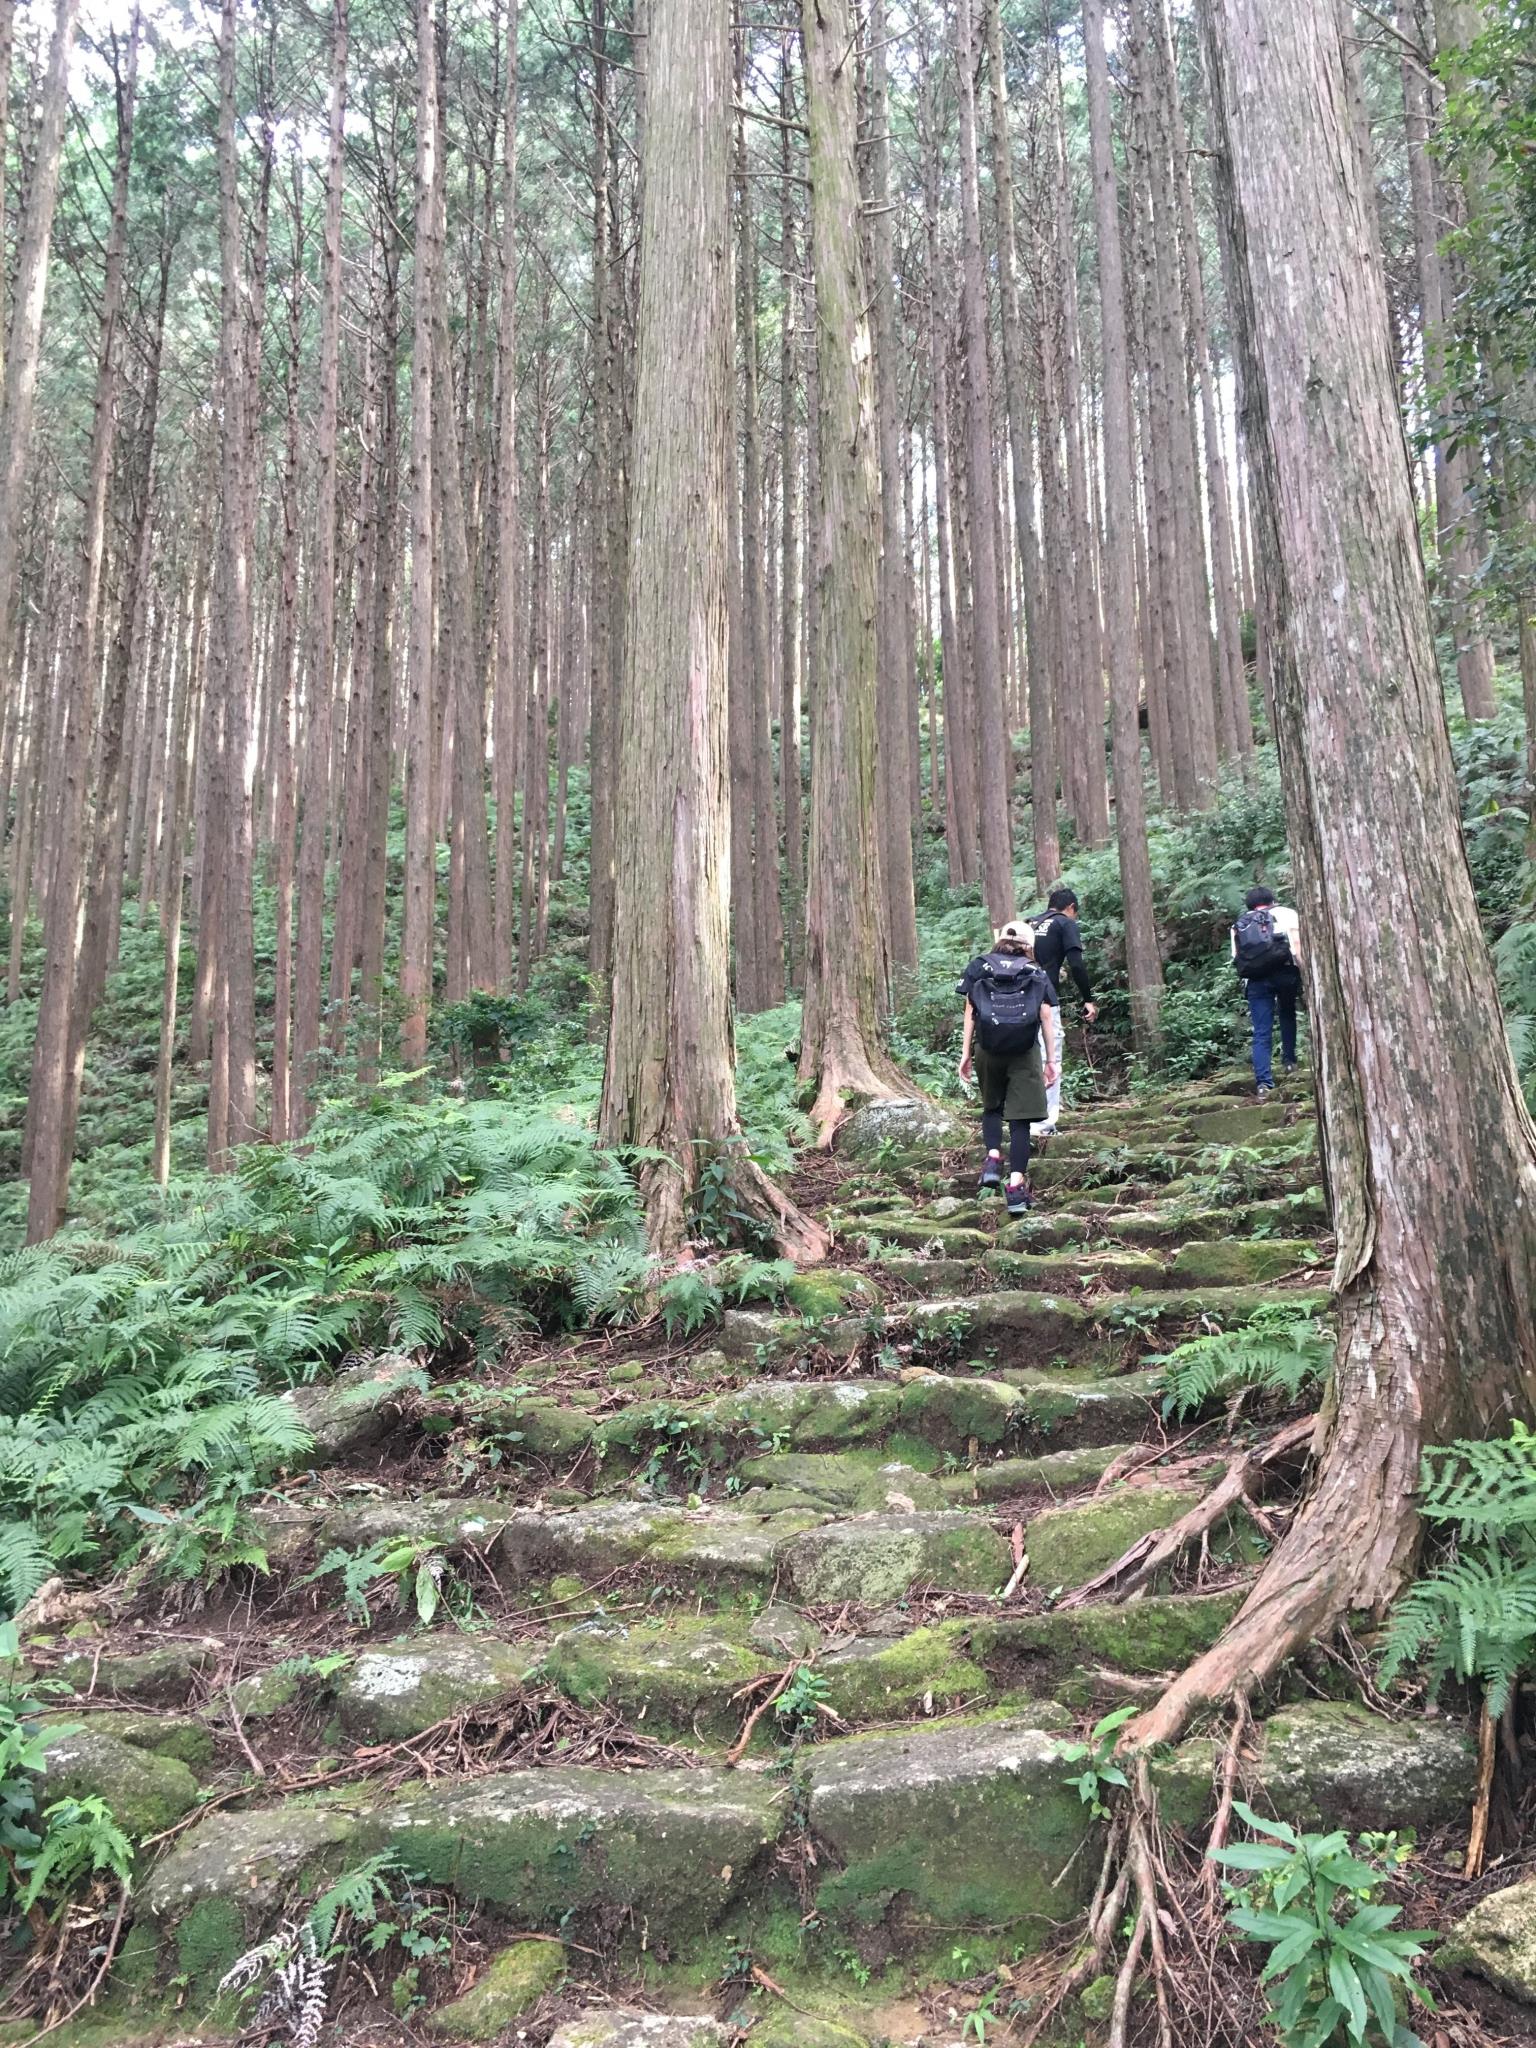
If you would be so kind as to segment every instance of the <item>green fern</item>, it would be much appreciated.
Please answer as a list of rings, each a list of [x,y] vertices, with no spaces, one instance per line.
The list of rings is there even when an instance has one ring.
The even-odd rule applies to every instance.
[[[724,1303],[722,1293],[703,1269],[685,1266],[667,1279],[657,1291],[657,1302],[668,1338],[689,1337],[721,1314]]]
[[[400,1859],[392,1849],[377,1853],[344,1873],[316,1899],[305,1919],[322,1954],[332,1946],[339,1923],[344,1916],[368,1926],[377,1920],[380,1906],[392,1902],[394,1884],[403,1874]]]
[[[1328,1377],[1334,1346],[1330,1333],[1310,1314],[1298,1315],[1286,1308],[1263,1309],[1241,1328],[1194,1338],[1151,1362],[1161,1367],[1160,1382],[1164,1414],[1179,1420],[1208,1403],[1250,1386],[1277,1395],[1290,1404]]]
[[[1536,1435],[1517,1421],[1505,1439],[1457,1442],[1424,1454],[1419,1505],[1424,1518],[1445,1536],[1446,1553],[1395,1603],[1382,1657],[1383,1678],[1391,1682],[1409,1665],[1423,1665],[1433,1697],[1448,1676],[1480,1683],[1490,1714],[1501,1714],[1519,1677],[1536,1663]]]

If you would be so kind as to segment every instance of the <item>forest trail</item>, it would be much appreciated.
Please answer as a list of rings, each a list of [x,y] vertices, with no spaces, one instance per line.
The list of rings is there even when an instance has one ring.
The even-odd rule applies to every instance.
[[[849,1262],[800,1275],[784,1310],[739,1309],[681,1349],[655,1332],[512,1350],[502,1372],[444,1383],[399,1360],[370,1360],[298,1396],[315,1434],[313,1464],[257,1510],[271,1573],[166,1624],[144,1596],[32,1643],[30,1655],[78,1694],[48,1769],[49,1794],[103,1792],[135,1833],[162,1834],[118,1971],[148,1987],[173,1981],[202,2013],[229,1965],[328,1880],[382,1853],[467,1912],[440,1997],[518,1933],[562,1937],[513,1952],[459,2007],[428,2018],[434,2039],[478,2039],[488,2015],[534,2042],[631,2038],[550,2031],[585,2003],[639,1992],[651,2008],[761,2009],[768,2041],[952,2040],[950,1980],[1039,1947],[1088,1900],[1098,1857],[1080,1853],[1092,1824],[1058,1747],[1099,1713],[1147,1697],[1221,1631],[1285,1505],[1221,1520],[1131,1605],[1069,1596],[1201,1502],[1251,1424],[1227,1397],[1166,1421],[1156,1357],[1190,1336],[1325,1304],[1329,1267],[1310,1101],[1294,1092],[1260,1106],[1205,1087],[1078,1111],[1035,1166],[1039,1208],[1021,1223],[976,1194],[970,1153],[817,1162],[803,1181]],[[1462,1735],[1318,1701],[1282,1709],[1254,1753],[1294,1802],[1370,1825],[1433,1825],[1465,1811],[1473,1765]],[[1192,1824],[1210,1800],[1212,1744],[1194,1742],[1165,1768],[1165,1799]],[[373,2007],[325,2039],[395,2039]],[[814,2031],[813,2005],[853,2032]]]

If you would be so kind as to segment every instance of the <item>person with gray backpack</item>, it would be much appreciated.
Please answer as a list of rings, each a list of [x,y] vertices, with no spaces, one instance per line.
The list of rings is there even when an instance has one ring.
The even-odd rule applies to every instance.
[[[1027,1177],[1031,1153],[1031,1123],[1045,1119],[1047,1087],[1059,1074],[1059,1045],[1056,994],[1048,976],[1035,962],[1030,927],[1017,921],[1001,928],[992,950],[970,961],[956,988],[966,1000],[959,1077],[969,1085],[974,1071],[980,1094],[986,1155],[979,1183],[981,1191],[1002,1190],[1010,1215],[1021,1216],[1032,1206]],[[1008,1175],[1004,1184],[1002,1160],[1003,1122],[1009,1125]]]
[[[1296,911],[1277,903],[1273,890],[1261,884],[1247,891],[1244,910],[1231,929],[1232,964],[1244,985],[1252,1027],[1252,1060],[1258,1096],[1262,1100],[1274,1092],[1273,1041],[1277,1019],[1280,1027],[1282,1070],[1289,1075],[1297,1065],[1297,999],[1301,984],[1299,960],[1300,926]]]

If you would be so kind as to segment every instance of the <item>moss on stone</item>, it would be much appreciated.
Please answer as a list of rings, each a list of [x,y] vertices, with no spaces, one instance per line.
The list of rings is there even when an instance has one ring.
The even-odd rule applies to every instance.
[[[212,1897],[199,1900],[178,1920],[175,1936],[177,1974],[187,1977],[194,1992],[208,1998],[216,1992],[220,1980],[247,1949],[247,1929],[238,1908],[231,1899]]]
[[[96,1727],[66,1724],[46,1735],[43,1803],[69,1798],[99,1797],[108,1805],[121,1828],[135,1841],[163,1831],[189,1812],[197,1802],[197,1781],[186,1764],[172,1757],[152,1754]]]
[[[879,1515],[823,1527],[798,1536],[781,1552],[784,1572],[796,1595],[807,1605],[848,1601],[876,1609],[904,1598],[914,1584],[929,1581],[949,1591],[994,1592],[1004,1582],[1010,1568],[1007,1542],[998,1532],[961,1514],[941,1512],[906,1516]]]
[[[408,1738],[463,1710],[492,1704],[511,1693],[525,1679],[536,1660],[527,1647],[502,1643],[485,1636],[463,1637],[445,1633],[423,1635],[362,1652],[336,1686],[337,1711],[342,1725],[350,1737],[374,1743]]]
[[[1171,1277],[1175,1284],[1187,1286],[1245,1286],[1266,1283],[1318,1262],[1318,1253],[1310,1240],[1286,1238],[1251,1239],[1225,1238],[1187,1244],[1179,1250],[1172,1262]]]
[[[781,2009],[767,2013],[754,2029],[750,2038],[755,2048],[869,2048],[868,2037],[839,2022],[817,2018],[798,2011],[786,2012]]]
[[[159,1714],[103,1711],[82,1713],[75,1718],[88,1729],[98,1730],[151,1754],[174,1759],[197,1773],[214,1761],[214,1741],[208,1726],[190,1717]]]
[[[421,2023],[428,2033],[476,2043],[497,2040],[505,2029],[532,2009],[544,1995],[559,1984],[566,1971],[566,1954],[559,1942],[531,1939],[514,1942],[495,1956],[469,1991],[425,2016]]]
[[[828,1685],[827,1704],[842,1718],[855,1725],[873,1720],[902,1718],[925,1711],[940,1711],[987,1693],[987,1677],[981,1667],[964,1654],[965,1622],[954,1622],[918,1628],[898,1638],[866,1638],[819,1658],[815,1669]]]
[[[188,1698],[199,1676],[210,1660],[211,1652],[200,1645],[174,1645],[146,1652],[125,1654],[88,1652],[65,1657],[51,1674],[97,1701],[117,1699],[157,1707],[182,1705]]]
[[[1124,1443],[1048,1452],[1036,1456],[995,1459],[977,1464],[972,1470],[944,1475],[939,1482],[946,1498],[953,1502],[992,1502],[1041,1488],[1061,1493],[1096,1481],[1129,1446]]]
[[[878,1303],[878,1291],[865,1275],[849,1268],[822,1267],[797,1271],[785,1286],[787,1303],[800,1315],[818,1320],[841,1313],[849,1308]]]
[[[555,1638],[543,1666],[549,1680],[581,1705],[609,1704],[633,1723],[643,1717],[647,1731],[734,1735],[742,1712],[730,1702],[740,1688],[777,1667],[747,1644],[739,1622],[734,1629],[723,1617],[686,1615],[629,1628],[611,1621],[580,1625]]]
[[[1485,1980],[1506,1996],[1526,2006],[1536,2006],[1536,1879],[1529,1878],[1483,1897],[1454,1927],[1447,1942],[1434,1952],[1437,1970],[1467,1970]]]
[[[1202,1499],[1199,1491],[1161,1487],[1126,1488],[1101,1499],[1048,1509],[1028,1522],[1025,1538],[1032,1584],[1048,1592],[1079,1587],[1118,1559],[1129,1546],[1145,1534],[1164,1530]]]
[[[919,1379],[902,1388],[899,1413],[902,1427],[946,1450],[964,1453],[973,1442],[991,1448],[1007,1442],[1019,1429],[1024,1404],[1017,1390],[998,1380],[957,1375]]]
[[[1129,1675],[1154,1675],[1180,1669],[1216,1640],[1242,1602],[1240,1590],[1208,1595],[1177,1595],[1147,1598],[1128,1605],[1092,1604],[1082,1608],[978,1622],[972,1626],[969,1637],[972,1656],[1000,1676],[1050,1682],[1052,1676],[1091,1664]]]

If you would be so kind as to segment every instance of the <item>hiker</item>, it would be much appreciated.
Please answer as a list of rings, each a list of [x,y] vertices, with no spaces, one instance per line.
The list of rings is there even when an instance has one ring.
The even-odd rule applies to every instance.
[[[1051,981],[1051,1004],[1060,1020],[1062,970],[1068,970],[1082,1000],[1084,1022],[1092,1023],[1098,1014],[1083,956],[1077,899],[1070,887],[1058,886],[1049,893],[1046,909],[1027,921],[1033,937],[1035,960]],[[1055,1081],[1047,1087],[1045,1118],[1037,1122],[1033,1135],[1038,1139],[1047,1139],[1055,1135],[1060,1111],[1061,1069],[1064,1059],[1064,1028],[1059,1049],[1063,1057],[1058,1063]]]
[[[1232,925],[1231,944],[1234,967],[1244,983],[1252,1026],[1252,1061],[1259,1099],[1269,1097],[1275,1085],[1272,1060],[1275,1021],[1279,1019],[1282,1069],[1289,1075],[1297,1066],[1297,996],[1301,985],[1299,917],[1294,909],[1278,905],[1273,890],[1260,884],[1247,892],[1244,911]]]
[[[1035,961],[1031,929],[1020,921],[1003,926],[991,951],[970,961],[956,988],[966,998],[959,1077],[969,1084],[974,1062],[981,1100],[983,1140],[987,1150],[979,1185],[983,1191],[1002,1187],[1009,1215],[1023,1215],[1032,1204],[1026,1179],[1031,1153],[1031,1124],[1045,1117],[1048,1087],[1059,1077],[1058,1020],[1052,983]],[[1008,1176],[1004,1187],[1002,1164],[1002,1126],[1009,1123]]]

